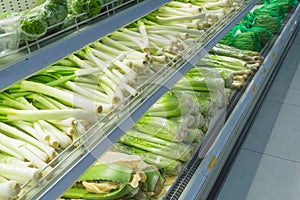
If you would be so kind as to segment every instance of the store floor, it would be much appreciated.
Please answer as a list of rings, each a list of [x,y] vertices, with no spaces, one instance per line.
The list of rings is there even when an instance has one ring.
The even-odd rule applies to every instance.
[[[300,33],[299,31],[288,53],[285,58],[277,75],[259,111],[243,145],[237,157],[232,166],[216,200],[300,200],[300,50]]]

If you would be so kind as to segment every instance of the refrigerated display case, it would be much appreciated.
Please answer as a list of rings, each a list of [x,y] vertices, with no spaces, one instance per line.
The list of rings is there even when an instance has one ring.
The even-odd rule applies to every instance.
[[[198,40],[179,55],[181,59],[172,64],[171,68],[167,65],[140,87],[138,95],[131,99],[125,109],[119,109],[112,113],[112,117],[105,117],[90,128],[85,135],[80,145],[75,148],[67,148],[60,153],[53,168],[53,175],[44,177],[27,191],[21,198],[37,199],[54,199],[59,197],[103,154],[118,141],[123,134],[132,127],[139,118],[164,94],[174,86],[176,82],[182,78],[223,36],[246,14],[256,5],[257,1],[242,1],[239,8],[228,15],[206,31],[205,35]],[[183,171],[169,190],[166,199],[194,199],[199,198],[204,200],[229,153],[246,120],[273,70],[272,66],[279,58],[283,48],[298,24],[299,14],[299,7],[293,13],[265,59],[264,63],[246,89],[241,95],[233,109],[225,120],[227,110],[221,110],[214,119],[207,136],[201,143],[192,160],[188,162]],[[39,39],[35,42],[28,44],[16,53],[3,57],[0,73],[0,87],[2,91],[12,84],[27,77],[62,58],[115,30],[141,17],[170,1],[145,1],[131,1],[130,7],[125,7],[120,11],[116,8],[111,8],[106,17],[98,22],[96,18],[84,27],[76,27],[76,31],[71,33],[63,33],[53,36]],[[119,11],[111,16],[111,12]]]

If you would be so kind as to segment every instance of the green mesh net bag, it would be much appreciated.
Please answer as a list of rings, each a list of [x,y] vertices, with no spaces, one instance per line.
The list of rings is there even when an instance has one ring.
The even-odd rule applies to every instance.
[[[281,21],[278,17],[274,17],[269,15],[259,15],[254,18],[253,28],[254,27],[263,27],[270,31],[274,34],[275,33],[279,33],[281,28]]]
[[[233,46],[236,48],[244,50],[247,50],[259,52],[261,51],[261,44],[259,38],[256,33],[252,32],[243,32],[245,33],[241,33],[235,36]]]
[[[291,10],[292,7],[296,6],[298,2],[294,0],[271,0],[272,5],[274,3],[279,4],[284,7],[287,12]]]
[[[254,16],[255,17],[252,12],[247,13],[244,17],[243,17],[239,23],[243,24],[246,28],[251,28],[254,20]]]
[[[283,5],[282,5],[279,3],[273,3],[265,5],[264,4],[263,8],[269,10],[273,11],[279,15],[282,20],[286,14],[287,11],[286,10]]]
[[[272,36],[272,32],[263,27],[253,27],[248,31],[256,33],[259,38],[261,46],[262,49],[270,40],[271,42]]]
[[[231,31],[227,33],[219,42],[221,44],[232,46],[234,41],[234,36],[232,32]]]
[[[277,13],[264,7],[260,7],[262,8],[256,9],[254,10],[253,13],[254,18],[257,16],[262,15],[269,15],[274,17],[281,18]],[[252,20],[254,21],[254,19]]]
[[[242,23],[240,22],[232,28],[231,31],[234,36],[240,33],[247,32],[248,30],[248,28]]]

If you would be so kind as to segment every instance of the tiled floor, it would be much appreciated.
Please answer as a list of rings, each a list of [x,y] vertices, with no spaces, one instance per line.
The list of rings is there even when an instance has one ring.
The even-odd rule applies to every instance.
[[[272,85],[270,90],[259,111],[247,137],[245,142],[234,163],[217,198],[219,200],[300,200],[300,52],[300,33],[299,31],[285,59],[282,64],[281,68]]]

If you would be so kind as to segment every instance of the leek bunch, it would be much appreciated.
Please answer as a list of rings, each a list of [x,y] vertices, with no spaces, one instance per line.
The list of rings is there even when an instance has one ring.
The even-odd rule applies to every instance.
[[[238,89],[244,86],[246,81],[250,74],[257,70],[261,64],[263,59],[258,52],[238,49],[233,47],[221,44],[218,44],[212,48],[209,54],[204,57],[196,66],[203,67],[209,67],[216,68],[220,75],[225,81],[226,87],[234,89]],[[231,84],[226,79],[226,75],[228,78],[228,74],[233,74],[233,80]]]
[[[96,163],[81,176],[72,187],[63,194],[63,198],[74,199],[117,199],[122,198],[127,199],[134,199],[138,196],[143,196],[146,198],[158,198],[164,194],[164,187],[165,179],[155,166],[147,164],[138,156],[131,156],[126,154],[109,151],[102,156],[97,163]]]

